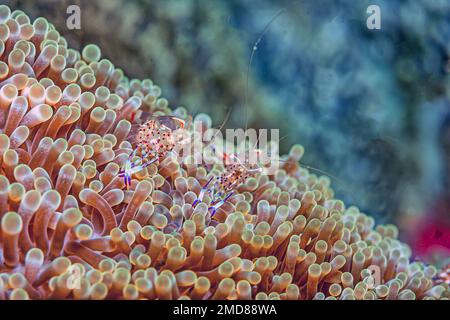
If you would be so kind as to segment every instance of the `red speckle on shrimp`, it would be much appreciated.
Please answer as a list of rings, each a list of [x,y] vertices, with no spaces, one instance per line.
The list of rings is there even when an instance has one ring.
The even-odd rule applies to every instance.
[[[175,140],[173,136],[173,131],[184,127],[184,121],[178,118],[171,116],[160,116],[146,122],[140,126],[136,137],[137,147],[143,153],[160,159],[166,156],[168,152],[172,151],[175,146]]]

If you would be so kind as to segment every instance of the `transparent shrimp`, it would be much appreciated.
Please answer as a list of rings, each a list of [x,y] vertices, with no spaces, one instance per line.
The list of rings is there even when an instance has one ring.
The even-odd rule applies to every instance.
[[[209,207],[212,217],[217,211],[235,192],[234,190],[247,181],[247,179],[256,175],[257,174],[262,172],[262,168],[255,164],[243,163],[236,154],[228,155],[224,153],[223,158],[227,164],[223,172],[218,176],[212,176],[202,188],[198,197],[193,204],[194,206],[203,201],[204,196],[207,194],[212,198],[210,207]]]
[[[119,176],[123,177],[127,190],[131,184],[131,176],[145,168],[151,164],[165,157],[175,146],[175,140],[173,134],[174,131],[181,128],[185,128],[185,121],[174,116],[166,115],[154,117],[143,124],[139,126],[138,130],[135,136],[136,141],[136,146],[125,163],[123,168],[119,172]],[[139,154],[141,158],[134,161],[132,159]]]

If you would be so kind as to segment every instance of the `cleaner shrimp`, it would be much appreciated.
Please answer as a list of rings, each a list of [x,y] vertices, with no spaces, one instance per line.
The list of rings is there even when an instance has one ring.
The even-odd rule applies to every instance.
[[[135,137],[136,141],[136,146],[125,163],[123,167],[119,172],[119,176],[123,177],[127,190],[131,183],[131,176],[155,162],[164,158],[167,154],[169,152],[173,150],[176,144],[176,140],[173,132],[179,129],[184,129],[186,124],[184,120],[175,116],[169,115],[163,115],[154,117],[139,126]],[[140,158],[133,160],[139,153]]]
[[[207,194],[211,197],[211,206],[207,209],[211,211],[211,216],[213,216],[222,205],[235,193],[235,189],[247,181],[250,177],[254,177],[257,174],[262,172],[262,168],[259,165],[242,162],[236,154],[227,155],[225,152],[222,158],[224,160],[225,166],[224,171],[218,176],[211,177],[202,188],[198,197],[193,204],[194,206],[203,201],[204,196]],[[254,56],[259,44],[271,25],[281,14],[285,12],[285,9],[283,8],[273,16],[269,22],[265,26],[253,46],[247,69],[244,107],[245,111],[246,125],[245,127],[247,131],[248,116],[246,108],[248,99],[249,77]],[[216,153],[216,149],[212,146],[212,147]],[[258,153],[260,150],[254,150]],[[224,122],[222,126],[226,123]]]
[[[194,202],[193,205],[194,206],[203,201],[204,196],[207,194],[212,198],[209,209],[212,217],[217,211],[235,192],[234,190],[249,179],[257,174],[262,172],[262,169],[259,165],[247,162],[242,162],[236,154],[227,155],[226,153],[223,153],[223,158],[225,165],[224,171],[218,176],[212,176],[202,188],[198,197]]]
[[[186,126],[184,120],[175,116],[169,115],[162,115],[160,116],[152,117],[144,123],[139,125],[137,132],[134,136],[136,145],[134,150],[126,161],[123,167],[119,172],[119,176],[123,177],[127,190],[131,183],[131,176],[153,163],[163,158],[176,147],[176,143],[174,136],[174,131],[178,129],[184,129]],[[197,202],[202,201],[204,194],[207,192],[214,195],[214,212],[233,194],[232,190],[247,180],[247,178],[256,173],[256,168],[247,169],[243,163],[236,163],[238,164],[227,165],[224,172],[218,177],[214,177],[209,180],[203,188]],[[248,66],[246,86],[245,103],[247,103],[247,95],[249,79],[249,75],[253,58],[258,45],[270,26],[286,9],[282,9],[267,24],[254,45]],[[137,112],[133,112],[130,116],[130,120],[134,121]],[[231,109],[221,126],[221,129],[228,119]],[[140,159],[132,160],[140,153]],[[230,158],[236,157],[233,154]]]

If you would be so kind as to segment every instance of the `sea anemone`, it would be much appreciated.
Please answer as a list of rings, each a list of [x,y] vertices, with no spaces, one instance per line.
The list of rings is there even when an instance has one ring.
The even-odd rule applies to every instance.
[[[257,175],[238,187],[233,196],[212,216],[208,209],[208,199],[193,207],[203,185],[211,176],[224,169],[220,166],[195,166],[170,154],[133,175],[129,190],[117,173],[133,151],[132,126],[141,123],[145,114],[173,114],[186,119],[188,112],[183,108],[170,109],[166,99],[161,97],[161,89],[150,80],[129,79],[109,61],[101,58],[100,48],[89,44],[80,53],[68,47],[65,39],[42,17],[33,21],[21,11],[12,11],[6,6],[0,6],[0,245],[0,299],[284,299],[448,299],[448,284],[435,284],[432,279],[438,273],[435,267],[410,261],[410,247],[397,240],[397,229],[394,225],[375,226],[374,219],[336,199],[327,177],[313,175],[299,164],[304,151],[300,145],[293,146],[279,170],[270,175]],[[197,118],[210,127],[211,120],[204,114]]]

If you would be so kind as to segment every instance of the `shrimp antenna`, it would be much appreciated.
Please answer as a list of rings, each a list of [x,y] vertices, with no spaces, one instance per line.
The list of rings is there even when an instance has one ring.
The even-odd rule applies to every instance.
[[[253,146],[253,149],[256,149],[256,147],[259,141],[260,134],[259,132],[255,143]],[[288,137],[288,134],[285,135],[278,140],[279,143],[281,141]],[[281,161],[279,158],[278,161]]]
[[[222,123],[217,130],[221,131],[229,119],[231,114],[231,112],[233,108],[232,106],[230,107],[229,107],[226,115]],[[217,133],[216,134],[217,136]]]
[[[322,170],[308,165],[302,164],[297,162],[299,166],[309,170],[311,170],[329,177],[335,180],[342,185],[346,186],[346,183],[339,178],[327,172]],[[288,160],[279,159],[274,160],[280,162],[285,163],[291,161],[293,160],[286,159]]]
[[[266,25],[255,42],[253,46],[249,61],[247,68],[246,83],[245,100],[244,105],[245,113],[245,117],[246,121],[245,130],[247,130],[248,114],[247,110],[249,82],[249,76],[251,71],[251,67],[254,56],[259,44],[266,33],[269,29],[272,23],[282,14],[287,10],[283,8],[277,12]]]
[[[326,176],[328,176],[342,184],[344,184],[344,182],[340,179],[333,175],[327,172],[322,170],[308,165],[300,164],[299,164],[300,166],[305,168],[309,170],[315,171],[322,174]]]
[[[279,139],[279,142],[283,140],[289,136],[287,133],[286,135],[285,135]]]
[[[317,168],[297,162],[299,166],[306,169],[311,170],[326,176],[334,180],[337,184],[346,189],[348,189],[353,192],[353,187],[341,179],[327,172]],[[353,204],[357,203],[354,198],[352,194],[352,192],[349,193],[349,198]],[[277,161],[285,163],[286,162],[290,161],[291,160],[287,160],[277,159]]]
[[[226,115],[222,123],[217,129],[218,130],[215,134],[210,140],[203,148],[206,148],[210,146],[214,141],[216,137],[223,128],[229,119],[233,108],[232,106],[230,107],[229,107]]]

